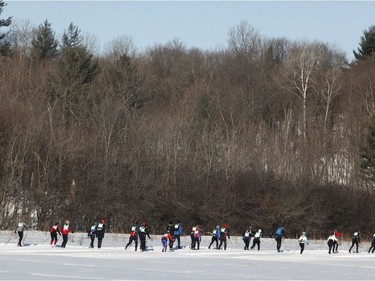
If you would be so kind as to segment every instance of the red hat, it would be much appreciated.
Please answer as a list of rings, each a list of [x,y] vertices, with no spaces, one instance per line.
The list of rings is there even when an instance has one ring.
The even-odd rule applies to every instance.
[[[107,221],[103,218],[101,221],[101,223],[105,223]]]
[[[225,223],[223,225],[225,229],[227,226],[227,224]]]

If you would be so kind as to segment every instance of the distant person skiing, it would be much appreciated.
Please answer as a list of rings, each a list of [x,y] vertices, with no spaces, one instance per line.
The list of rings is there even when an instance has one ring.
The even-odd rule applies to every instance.
[[[174,238],[175,227],[174,223],[170,222],[169,223],[167,227],[167,231],[169,231],[170,235],[173,239],[171,240],[169,240],[169,249],[172,250],[173,250]]]
[[[98,224],[96,221],[88,230],[88,238],[89,236],[91,243],[90,241],[90,246],[88,247],[93,248],[94,248],[94,244],[96,235],[96,228]]]
[[[215,229],[212,231],[212,235],[211,242],[208,247],[208,249],[210,249],[212,244],[215,242],[216,242],[216,248],[214,249],[218,249],[219,247],[220,230],[220,226],[218,224]]]
[[[329,254],[334,253],[335,253],[335,246],[337,242],[337,240],[334,230],[329,237],[328,236],[327,242],[329,249]]]
[[[199,226],[198,224],[195,228],[195,230],[193,234],[193,238],[192,245],[191,249],[194,250],[199,250],[200,246],[201,236],[201,231]]]
[[[360,235],[359,230],[358,232],[354,232],[353,236],[352,237],[352,244],[350,248],[349,249],[349,253],[351,253],[351,251],[355,244],[356,248],[355,254],[356,253],[358,253],[358,249],[360,241]]]
[[[57,222],[51,227],[50,231],[50,235],[51,237],[50,244],[51,246],[55,246],[57,242],[57,235],[61,236],[60,227],[58,222]]]
[[[21,221],[21,222],[18,223],[16,228],[15,233],[18,233],[19,239],[17,246],[21,247],[22,245],[23,247],[22,242],[24,234],[24,230],[26,229],[27,231],[28,227],[25,223]]]
[[[343,237],[343,234],[340,233],[336,230],[338,229],[334,229],[333,233],[336,237],[336,240],[334,244],[333,253],[338,253],[338,249],[339,243],[338,237]]]
[[[260,242],[262,235],[262,231],[260,228],[254,235],[253,243],[251,248],[252,250],[255,246],[256,244],[259,252],[260,249]]]
[[[183,232],[182,225],[181,221],[179,220],[178,219],[174,227],[175,231],[174,229],[174,237],[178,244],[177,245],[178,249],[181,249],[181,243],[180,239]]]
[[[252,227],[250,225],[243,234],[243,240],[245,244],[244,249],[245,250],[249,250],[249,246],[251,239],[252,236],[254,235],[252,231]]]
[[[371,253],[374,253],[375,249],[375,235],[374,233],[371,241],[371,245],[368,251],[369,254],[371,250]]]
[[[161,237],[162,247],[162,252],[166,252],[167,251],[167,247],[171,240],[173,240],[173,238],[170,234],[170,232],[168,229],[167,232]]]
[[[62,228],[61,233],[63,237],[63,241],[61,247],[64,248],[65,248],[68,241],[68,238],[69,232],[74,233],[73,227],[72,229],[69,224],[70,224],[70,221],[68,220],[67,219],[63,227]]]
[[[190,235],[191,240],[191,244],[190,248],[193,249],[195,236],[194,236],[197,229],[198,228],[199,230],[199,226],[197,225],[196,225],[192,227]]]
[[[131,226],[130,237],[129,235],[129,240],[126,246],[125,247],[125,251],[134,241],[135,245],[135,251],[137,251],[138,241],[138,236],[139,226],[138,222],[136,222]]]
[[[102,219],[98,225],[96,227],[96,237],[98,241],[98,245],[97,245],[99,249],[100,249],[102,245],[102,241],[105,235],[106,227],[105,222],[106,224],[106,220],[104,219]]]
[[[139,228],[139,233],[140,243],[140,249],[142,252],[146,250],[146,239],[147,237],[152,240],[149,234],[149,229],[147,223],[143,222],[142,222],[140,227]]]
[[[277,243],[277,251],[280,252],[281,252],[282,237],[288,238],[286,234],[286,233],[285,229],[283,225],[282,225],[276,230],[275,235],[275,239]]]
[[[298,240],[300,248],[300,254],[302,254],[305,248],[309,243],[308,239],[306,235],[306,232],[302,232],[302,235],[300,236]]]
[[[230,239],[230,235],[229,230],[226,223],[224,223],[222,228],[220,230],[220,239],[219,237],[220,242],[219,247],[219,251],[221,248],[223,244],[224,246],[224,250],[226,250],[227,246],[228,239]]]

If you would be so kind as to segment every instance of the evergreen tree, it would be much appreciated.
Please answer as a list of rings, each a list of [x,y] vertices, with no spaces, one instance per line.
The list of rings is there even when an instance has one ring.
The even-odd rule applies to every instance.
[[[54,88],[51,93],[54,101],[62,106],[64,122],[68,122],[72,120],[82,120],[85,111],[88,107],[86,100],[89,86],[93,81],[99,70],[98,60],[94,58],[93,54],[89,51],[87,47],[81,44],[82,38],[81,38],[79,29],[72,24],[70,24],[68,31],[64,33],[62,40],[62,48],[57,63],[56,72],[53,78],[53,82]]]
[[[46,18],[44,23],[39,25],[39,26],[32,40],[33,54],[39,58],[39,59],[43,59],[56,57],[58,53],[57,49],[58,43],[56,39],[55,38],[55,34],[52,29],[51,27],[51,23],[49,23]]]
[[[62,49],[70,48],[80,46],[82,42],[82,37],[80,34],[80,29],[72,23],[71,22],[68,28],[64,33],[62,39]]]
[[[58,75],[63,85],[71,89],[75,88],[75,91],[80,92],[79,88],[84,85],[92,82],[95,76],[98,72],[98,62],[93,60],[93,55],[86,47],[81,44],[82,40],[79,28],[71,23],[67,31],[64,32],[62,39],[61,55],[59,59],[57,67]]]
[[[5,39],[6,33],[1,33],[0,31],[0,55],[6,54],[9,50],[10,45]],[[11,16],[6,19],[0,19],[0,28],[3,27],[7,27],[11,24],[12,20]],[[4,8],[7,4],[2,0],[0,0],[0,16],[2,13]]]
[[[368,29],[363,31],[363,36],[361,36],[360,47],[357,48],[358,52],[357,52],[353,50],[354,55],[357,60],[364,59],[371,57],[372,55],[375,50],[375,25],[371,25]]]
[[[142,107],[145,101],[141,94],[140,87],[141,89],[141,80],[133,63],[131,59],[128,55],[124,54],[119,57],[115,62],[114,66],[109,69],[109,79],[113,89],[116,93],[121,95],[126,104],[133,107],[133,106],[138,108]]]

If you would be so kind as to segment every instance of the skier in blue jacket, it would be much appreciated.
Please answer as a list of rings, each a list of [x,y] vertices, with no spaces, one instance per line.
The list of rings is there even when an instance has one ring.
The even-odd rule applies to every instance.
[[[209,244],[208,248],[209,250],[211,246],[215,241],[216,243],[216,248],[214,249],[218,249],[219,247],[220,230],[220,226],[218,224],[214,230],[213,229],[211,243]]]
[[[287,237],[286,232],[283,225],[282,225],[276,230],[275,235],[275,239],[277,243],[277,251],[280,252],[281,252],[280,247],[281,249],[282,239],[283,235],[286,239]]]
[[[179,250],[180,249],[181,249],[180,237],[181,237],[183,231],[182,229],[182,225],[180,220],[177,220],[176,224],[174,226],[174,237],[176,241],[177,239],[178,244],[177,246]]]

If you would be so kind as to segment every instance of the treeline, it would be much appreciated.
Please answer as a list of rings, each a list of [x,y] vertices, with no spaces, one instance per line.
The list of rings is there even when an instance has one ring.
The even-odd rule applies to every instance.
[[[96,56],[89,39],[82,36],[78,27],[71,23],[61,39],[57,39],[47,20],[37,28],[24,29],[13,26],[3,40],[0,67],[0,221],[2,228],[12,228],[21,215],[38,229],[47,229],[52,222],[70,219],[77,229],[85,230],[95,220],[105,216],[112,231],[126,232],[134,220],[146,220],[154,232],[163,231],[169,221],[180,219],[186,230],[196,223],[209,228],[227,222],[233,234],[242,232],[250,224],[271,233],[280,222],[285,225],[290,235],[303,230],[316,237],[324,237],[335,227],[348,234],[359,229],[364,233],[374,233],[375,211],[372,182],[363,176],[363,151],[375,108],[375,58],[370,56],[347,63],[344,53],[323,42],[291,41],[285,38],[265,38],[244,21],[228,32],[228,44],[225,48],[207,51],[187,47],[177,39],[165,44],[155,45],[140,53],[127,36],[109,42],[106,52]]]

